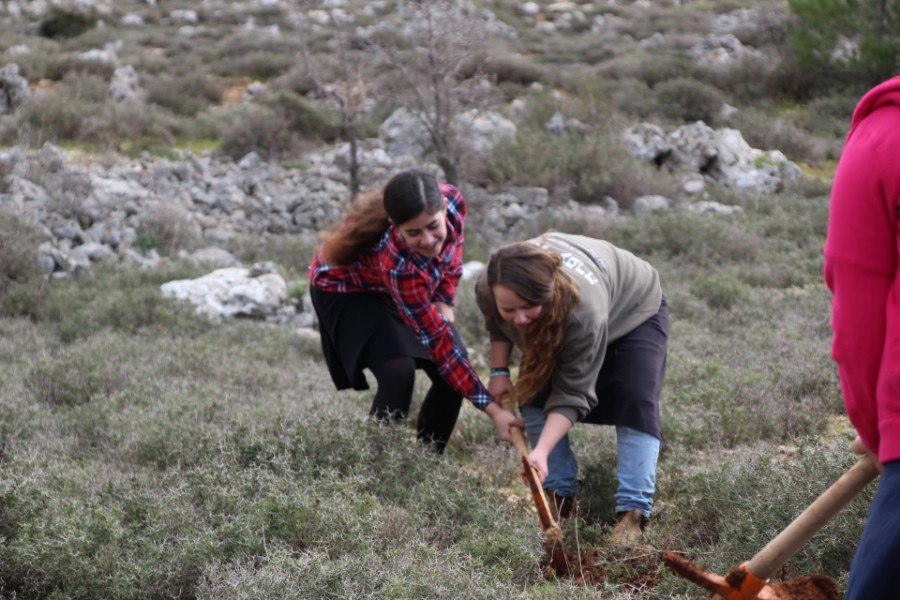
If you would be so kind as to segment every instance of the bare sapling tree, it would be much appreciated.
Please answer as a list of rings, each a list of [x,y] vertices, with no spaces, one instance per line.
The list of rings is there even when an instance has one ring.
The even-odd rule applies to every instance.
[[[387,37],[385,41],[377,42],[388,69],[400,76],[391,81],[391,91],[397,104],[404,105],[421,121],[428,131],[435,159],[449,183],[458,183],[464,150],[465,131],[456,117],[466,110],[483,110],[489,105],[497,89],[480,68],[487,50],[488,33],[484,18],[468,2],[456,0],[413,0],[400,3],[398,10],[400,22],[396,27],[401,37]]]
[[[348,170],[350,194],[351,199],[359,193],[361,185],[359,151],[360,142],[359,119],[370,104],[367,91],[373,62],[365,53],[367,43],[351,33],[354,18],[342,9],[331,7],[323,10],[327,14],[330,37],[328,44],[329,52],[313,53],[304,35],[302,62],[307,76],[314,85],[318,94],[333,103],[341,120],[341,136],[349,145]],[[304,3],[308,8],[322,3],[310,1]]]

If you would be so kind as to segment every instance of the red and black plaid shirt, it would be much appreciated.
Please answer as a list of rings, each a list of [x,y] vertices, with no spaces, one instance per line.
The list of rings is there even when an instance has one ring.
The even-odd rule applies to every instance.
[[[316,254],[309,270],[310,283],[320,291],[341,293],[358,292],[375,292],[389,295],[407,325],[412,328],[421,342],[428,348],[430,357],[436,364],[445,381],[456,391],[471,400],[476,407],[482,410],[493,400],[459,347],[455,346],[453,332],[434,306],[435,301],[455,305],[456,290],[462,271],[462,254],[464,239],[464,225],[467,209],[464,198],[458,189],[448,184],[440,184],[440,191],[446,200],[447,237],[438,256],[430,259],[410,249],[402,239],[395,227],[390,225],[377,244],[359,254],[352,264],[341,266],[323,264],[321,249]]]

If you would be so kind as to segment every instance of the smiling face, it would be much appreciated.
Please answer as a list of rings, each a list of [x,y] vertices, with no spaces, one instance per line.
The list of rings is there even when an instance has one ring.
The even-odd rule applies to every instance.
[[[446,215],[444,209],[430,215],[427,211],[401,224],[397,228],[403,240],[412,251],[429,258],[434,258],[440,253],[447,236]]]
[[[498,312],[501,318],[523,332],[528,333],[534,326],[535,322],[543,312],[544,306],[530,304],[509,288],[500,284],[495,284],[492,289]]]

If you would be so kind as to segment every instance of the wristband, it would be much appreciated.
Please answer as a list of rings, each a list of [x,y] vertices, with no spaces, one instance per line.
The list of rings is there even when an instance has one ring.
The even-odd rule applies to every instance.
[[[493,368],[490,372],[490,378],[499,377],[510,377],[510,372],[508,368]]]

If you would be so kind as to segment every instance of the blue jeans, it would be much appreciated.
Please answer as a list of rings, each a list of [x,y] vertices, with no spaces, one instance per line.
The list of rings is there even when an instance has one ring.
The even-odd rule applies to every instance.
[[[616,494],[616,513],[639,508],[644,516],[650,517],[655,489],[656,469],[661,442],[653,435],[620,424],[616,428],[617,446],[617,476],[619,485]],[[548,475],[543,484],[544,488],[560,496],[571,497],[578,493],[579,487],[577,476],[578,469],[577,460],[570,446],[568,434],[561,439],[548,456]],[[531,445],[535,446],[546,422],[542,407],[525,404],[520,410],[526,425]]]
[[[876,493],[870,507],[865,528],[851,566],[845,600],[869,600],[895,598],[900,588],[900,572],[897,568],[897,558],[900,551],[900,460],[886,464]]]

